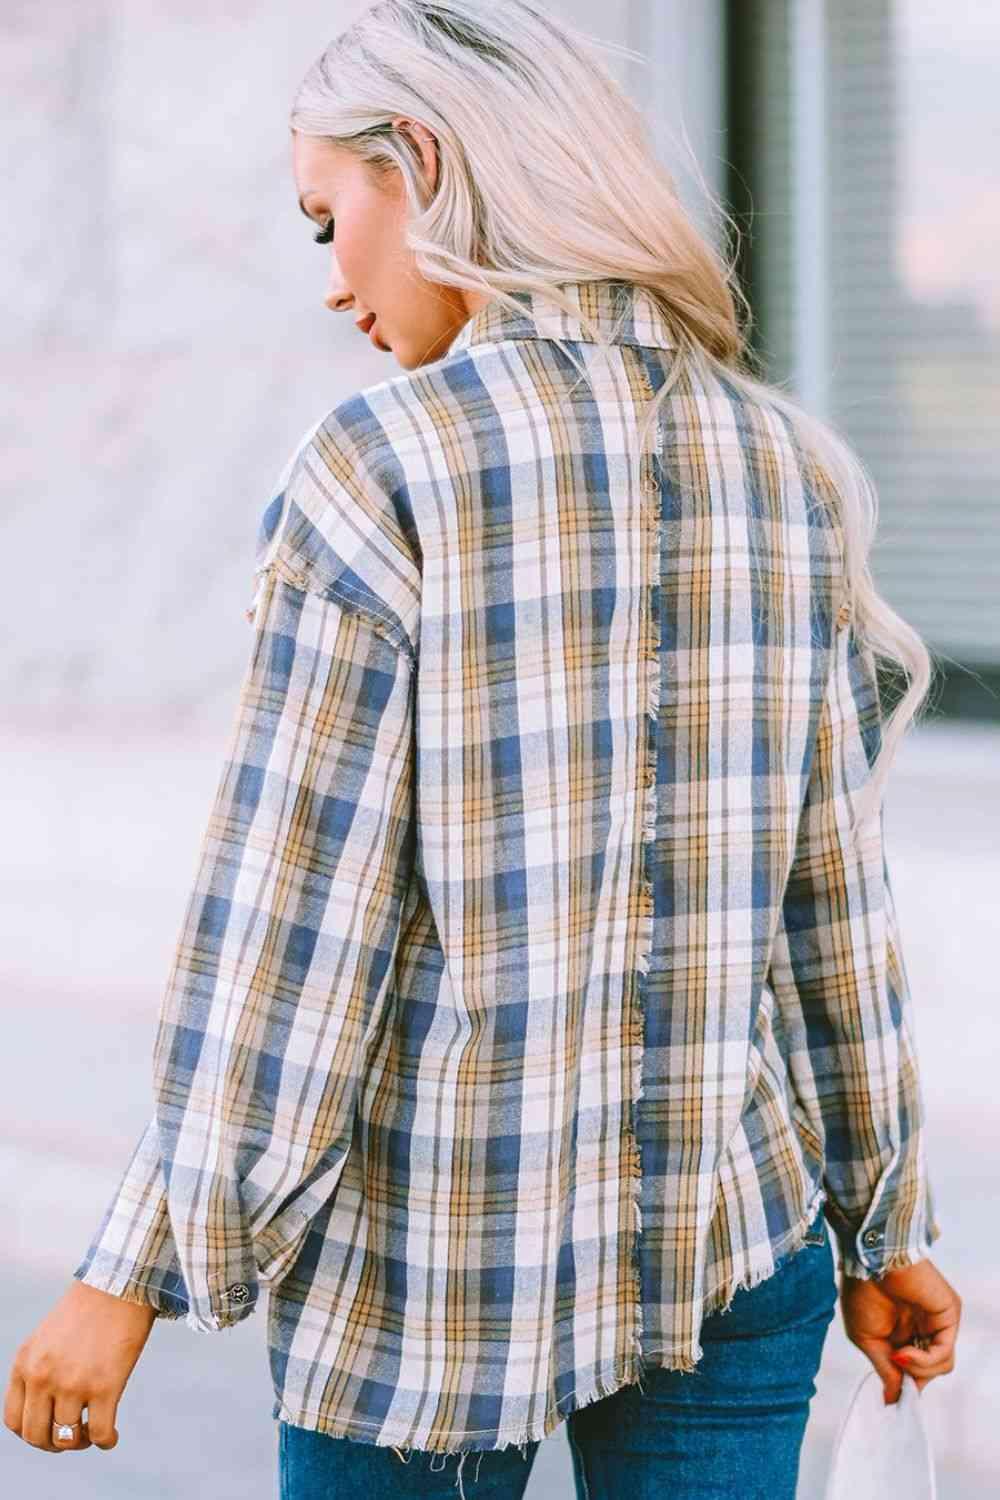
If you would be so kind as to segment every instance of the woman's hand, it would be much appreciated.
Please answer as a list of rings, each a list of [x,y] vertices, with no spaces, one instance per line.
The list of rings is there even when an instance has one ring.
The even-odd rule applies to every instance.
[[[119,1440],[115,1420],[119,1399],[157,1316],[153,1308],[131,1302],[74,1280],[60,1300],[16,1351],[4,1404],[4,1424],[31,1445],[52,1453],[91,1447],[113,1448]],[[53,1423],[80,1423],[71,1442],[55,1439]],[[88,1422],[81,1421],[84,1405],[88,1408]]]
[[[894,1404],[900,1397],[903,1369],[912,1375],[920,1392],[930,1379],[952,1372],[955,1362],[955,1346],[961,1314],[961,1298],[928,1258],[913,1265],[891,1270],[877,1280],[857,1279],[843,1273],[839,1295],[847,1336],[867,1356],[883,1380],[884,1404]],[[914,1343],[914,1336],[928,1343],[926,1348]]]

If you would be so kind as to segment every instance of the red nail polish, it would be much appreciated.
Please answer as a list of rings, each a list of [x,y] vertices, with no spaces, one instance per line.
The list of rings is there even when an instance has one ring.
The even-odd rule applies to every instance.
[[[903,1353],[898,1351],[894,1351],[891,1357],[895,1360],[901,1363],[908,1363],[911,1357],[909,1354]]]

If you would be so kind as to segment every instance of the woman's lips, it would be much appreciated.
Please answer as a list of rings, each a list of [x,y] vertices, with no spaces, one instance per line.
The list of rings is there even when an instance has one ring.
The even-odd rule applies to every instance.
[[[382,342],[375,330],[377,325],[374,322],[369,332],[370,339],[377,348],[383,352],[388,352],[389,346]]]

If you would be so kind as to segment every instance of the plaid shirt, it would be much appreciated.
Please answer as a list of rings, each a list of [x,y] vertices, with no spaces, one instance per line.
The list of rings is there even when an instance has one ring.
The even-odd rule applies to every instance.
[[[492,301],[464,325],[445,358],[365,388],[310,428],[288,462],[260,525],[250,663],[158,1023],[152,1116],[75,1277],[206,1331],[250,1316],[265,1283],[275,1419],[371,1443],[444,1452],[500,1448],[544,1438],[573,1410],[639,1379],[644,1363],[695,1371],[702,1319],[801,1247],[822,1204],[845,1270],[864,1279],[924,1257],[939,1233],[928,1183],[913,1021],[878,813],[852,845],[848,820],[881,742],[874,660],[855,635],[844,599],[836,518],[782,416],[717,379],[681,375],[639,456],[638,418],[669,372],[673,340],[652,301],[630,282],[565,282],[576,307],[614,340],[607,361],[580,320],[525,291],[518,315]],[[584,381],[557,339],[587,363]]]

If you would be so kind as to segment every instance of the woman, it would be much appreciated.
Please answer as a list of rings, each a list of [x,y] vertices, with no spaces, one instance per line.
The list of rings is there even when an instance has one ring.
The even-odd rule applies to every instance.
[[[538,1443],[565,1419],[580,1496],[659,1493],[792,1497],[814,1378],[838,1295],[846,1330],[897,1400],[904,1362],[920,1386],[952,1369],[961,1301],[926,1254],[939,1233],[928,1180],[911,1008],[883,845],[880,803],[890,756],[930,682],[927,649],[875,591],[867,565],[876,494],[845,441],[751,373],[731,274],[686,217],[634,111],[581,36],[522,0],[380,0],[330,46],[304,79],[291,119],[299,203],[331,251],[327,307],[346,312],[403,368],[324,415],[297,444],[259,526],[251,665],[161,1013],[154,1057],[155,1111],[67,1294],[18,1351],[7,1394],[6,1425],[47,1452],[117,1443],[116,1404],[157,1315],[217,1331],[251,1316],[265,1281],[283,1496],[360,1495],[380,1481],[430,1496],[474,1478],[496,1496],[521,1496]],[[910,685],[890,720],[879,711],[875,653],[899,662]]]

